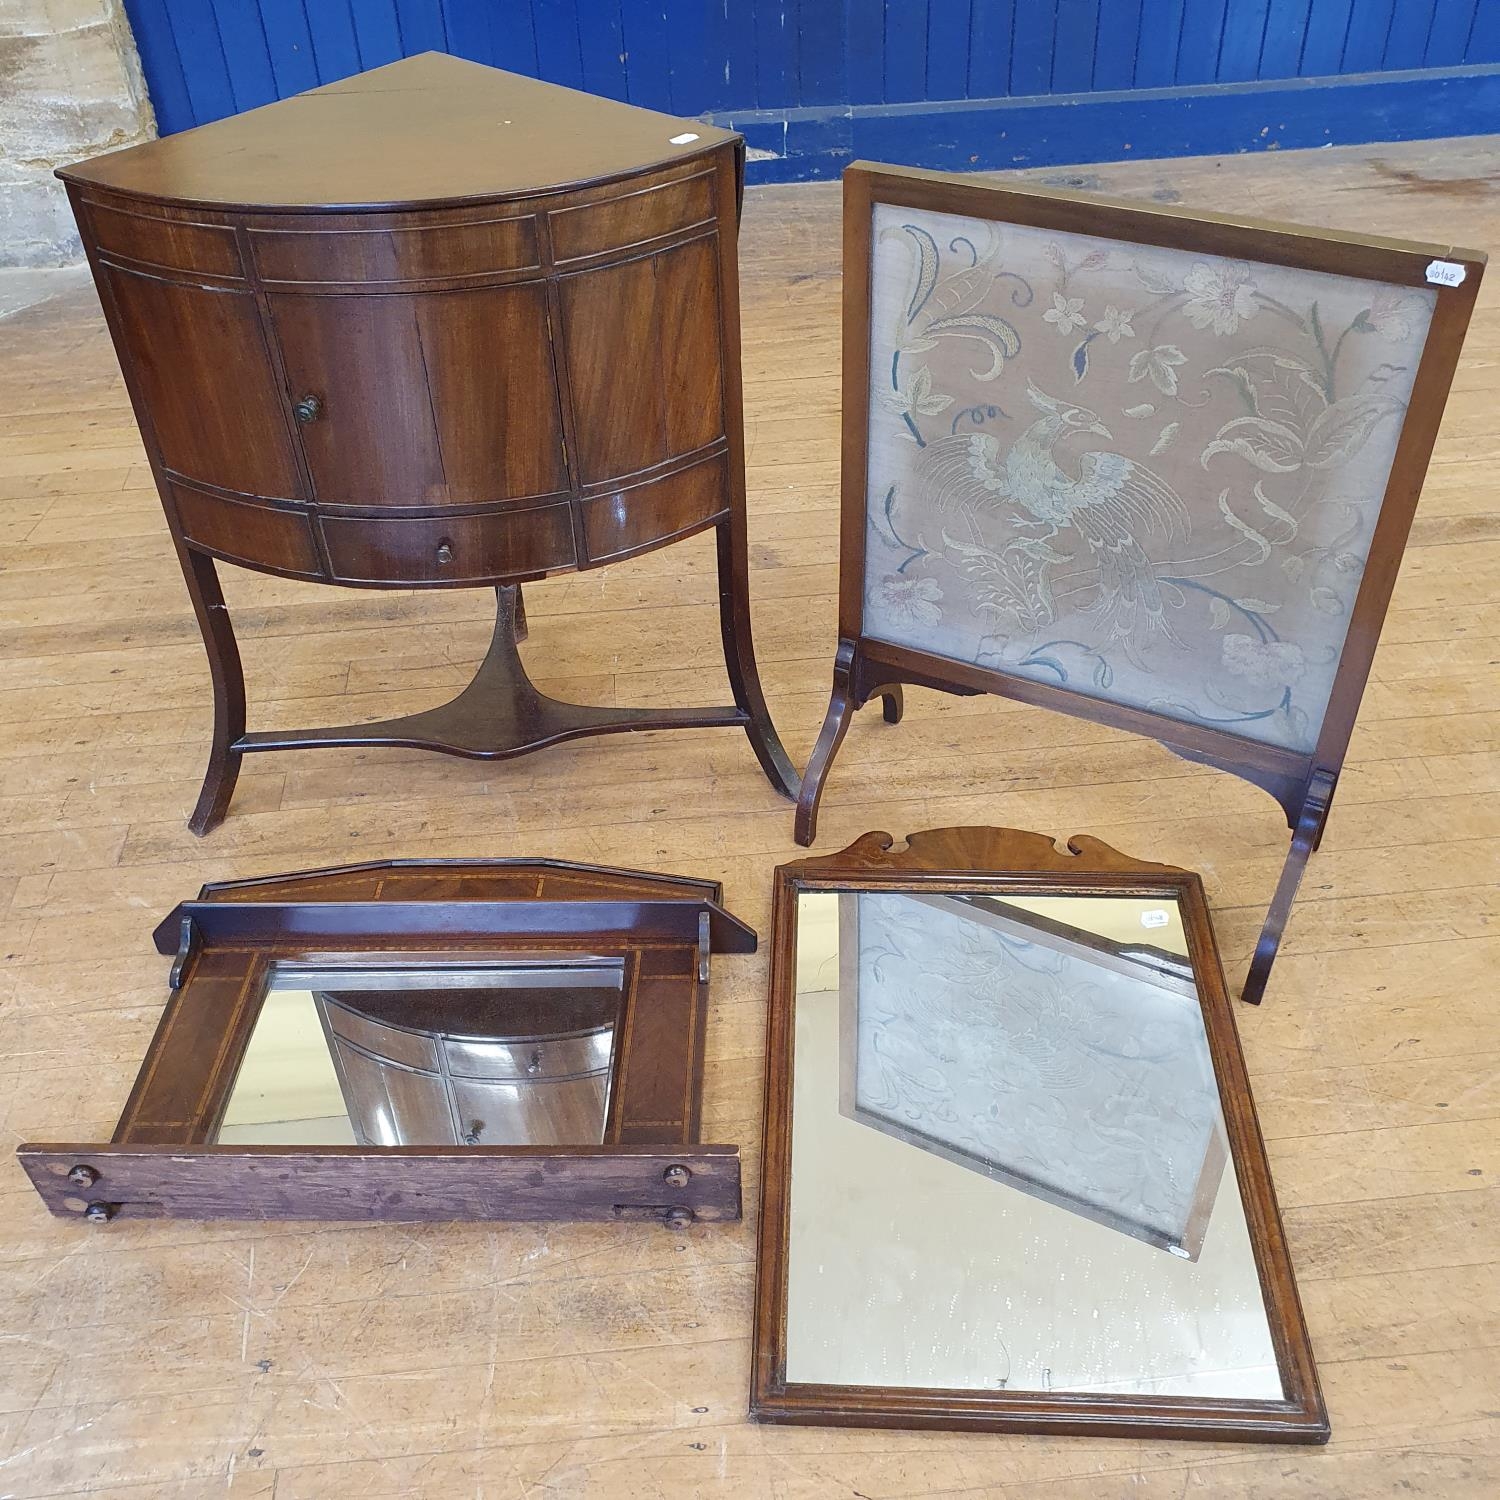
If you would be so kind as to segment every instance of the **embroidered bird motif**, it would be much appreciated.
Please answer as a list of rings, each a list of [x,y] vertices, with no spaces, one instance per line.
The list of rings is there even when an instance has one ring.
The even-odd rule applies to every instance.
[[[1095,449],[1080,454],[1073,474],[1060,461],[1060,445],[1074,437],[1113,437],[1093,411],[1059,401],[1028,382],[1028,398],[1041,414],[1007,450],[989,433],[958,434],[933,440],[922,452],[922,476],[927,498],[939,512],[978,515],[1013,508],[1017,526],[1041,528],[1032,534],[1044,542],[1070,531],[1083,539],[1098,577],[1098,593],[1085,612],[1101,615],[1111,642],[1122,643],[1127,655],[1140,666],[1137,648],[1157,635],[1177,641],[1166,618],[1161,587],[1143,544],[1154,536],[1167,540],[1189,533],[1188,513],[1179,495],[1158,474],[1117,452]]]

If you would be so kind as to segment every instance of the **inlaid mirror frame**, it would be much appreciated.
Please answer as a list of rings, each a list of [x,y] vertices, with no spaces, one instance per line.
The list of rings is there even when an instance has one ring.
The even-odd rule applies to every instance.
[[[843,175],[843,368],[839,630],[830,703],[802,782],[795,823],[796,842],[811,845],[824,784],[854,712],[878,696],[886,723],[898,723],[903,713],[902,683],[968,696],[991,692],[1154,738],[1178,755],[1228,771],[1266,790],[1281,804],[1293,837],[1241,995],[1248,1003],[1260,1002],[1307,859],[1320,842],[1484,267],[1484,254],[1445,245],[1394,240],[978,179],[966,176],[857,162]],[[866,633],[867,484],[871,445],[873,216],[881,205],[1081,236],[1124,247],[1158,247],[1263,265],[1326,273],[1434,294],[1432,313],[1325,710],[1311,751],[1258,741],[1221,724],[1182,720],[1113,698],[1107,686],[1098,692],[882,640]],[[1442,284],[1427,268],[1436,264],[1455,280]],[[1047,316],[1073,319],[1070,306]]]
[[[777,868],[774,881],[763,1151],[750,1409],[756,1420],[795,1424],[1031,1432],[1059,1435],[1152,1437],[1316,1444],[1328,1441],[1329,1425],[1201,880],[1194,872],[1134,859],[1087,835],[1071,838],[1064,852],[1042,834],[970,826],[913,833],[901,849],[889,833],[870,831],[840,853],[806,858]],[[1177,903],[1221,1102],[1223,1121],[1283,1391],[1281,1400],[813,1384],[787,1380],[793,1093],[799,897],[814,892],[957,893],[1005,898],[1074,895],[1152,899]]]
[[[741,1215],[739,1147],[699,1142],[710,953],[753,953],[756,932],[724,909],[717,882],[555,861],[392,861],[205,885],[196,900],[182,902],[154,933],[157,949],[173,957],[168,1002],[111,1141],[24,1143],[16,1154],[48,1208],[57,1216],[94,1222],[145,1218],[442,1221],[455,1219],[653,1221],[678,1229],[697,1221],[737,1220]],[[580,956],[619,965],[621,997],[602,1143],[591,1145],[256,1145],[215,1143],[260,1011],[279,971],[348,967],[576,961]]]

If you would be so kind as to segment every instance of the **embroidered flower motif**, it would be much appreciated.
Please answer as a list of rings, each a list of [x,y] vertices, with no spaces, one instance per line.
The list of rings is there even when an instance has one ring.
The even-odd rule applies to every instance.
[[[1401,287],[1383,287],[1376,293],[1370,308],[1363,318],[1361,331],[1373,331],[1391,342],[1404,343],[1411,341],[1424,325],[1427,305],[1421,297]]]
[[[1053,293],[1053,306],[1042,315],[1044,321],[1054,324],[1061,335],[1068,336],[1076,329],[1084,326],[1087,320],[1082,314],[1083,298],[1066,298],[1059,293]]]
[[[1097,332],[1106,336],[1112,344],[1118,343],[1121,338],[1134,338],[1136,334],[1131,324],[1133,310],[1119,310],[1113,304],[1107,306],[1102,317],[1094,326]]]
[[[954,398],[949,395],[931,392],[932,378],[930,370],[925,364],[917,368],[904,389],[879,392],[879,398],[883,405],[901,417],[910,414],[937,415],[951,405]]]
[[[1289,687],[1302,678],[1306,671],[1307,663],[1303,650],[1295,643],[1272,640],[1263,641],[1246,634],[1228,634],[1222,637],[1222,662],[1227,671],[1260,688]]]
[[[1252,317],[1258,310],[1248,266],[1242,262],[1228,262],[1215,265],[1200,263],[1194,265],[1184,278],[1184,287],[1189,296],[1183,310],[1195,327],[1202,330],[1211,327],[1216,335],[1225,336],[1236,332],[1241,322]]]
[[[1161,345],[1150,349],[1137,351],[1130,359],[1128,378],[1132,384],[1148,377],[1158,390],[1164,394],[1176,396],[1178,389],[1178,380],[1176,368],[1186,364],[1186,355],[1175,345]]]
[[[930,578],[908,579],[896,574],[887,574],[871,587],[871,601],[886,612],[890,619],[897,622],[930,626],[938,624],[942,618],[942,610],[937,605],[944,596],[937,582]]]

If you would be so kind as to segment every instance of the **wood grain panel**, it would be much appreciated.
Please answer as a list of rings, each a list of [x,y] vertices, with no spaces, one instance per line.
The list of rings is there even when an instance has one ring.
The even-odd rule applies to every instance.
[[[21,1147],[21,1163],[54,1215],[77,1219],[86,1204],[65,1174],[75,1165],[85,1163],[99,1173],[87,1195],[109,1204],[114,1218],[135,1219],[369,1221],[371,1200],[380,1201],[383,1215],[394,1221],[511,1220],[560,1219],[612,1223],[662,1221],[673,1208],[688,1208],[693,1218],[711,1223],[740,1217],[740,1162],[734,1146],[648,1144],[637,1148],[394,1148],[356,1160],[362,1148],[288,1153],[277,1148],[99,1149],[80,1143]],[[674,1189],[662,1176],[668,1167],[687,1165],[690,1175],[683,1187]]]
[[[678,246],[653,256],[566,277],[561,282],[564,332],[578,431],[580,477],[585,484],[620,477],[695,450],[723,433],[716,239],[710,238]]]
[[[259,276],[266,284],[393,283],[431,279],[465,278],[535,267],[539,264],[535,220],[530,216],[483,219],[474,222],[401,227],[369,225],[361,228],[250,229],[250,241]]]
[[[224,277],[244,278],[235,230],[229,226],[152,216],[120,210],[92,201],[86,209],[98,246],[104,253],[172,269],[201,272]]]
[[[293,400],[315,397],[321,405],[317,418],[301,427],[301,439],[317,500],[325,503],[410,506],[447,501],[448,494],[414,299],[408,296],[356,296],[329,298],[275,292],[268,298]]]
[[[672,182],[639,189],[605,201],[552,211],[548,216],[555,260],[561,262],[615,249],[623,249],[711,219],[714,215],[713,174],[709,172]]]
[[[666,457],[660,410],[659,376],[661,356],[656,305],[656,263],[653,257],[565,278],[560,285],[564,338],[577,427],[578,477],[583,484],[604,481],[657,464]]]
[[[657,306],[663,330],[660,346],[661,393],[667,457],[691,451],[723,435],[724,427],[720,339],[718,332],[718,241],[710,238],[665,253],[657,260]]]
[[[544,288],[530,285],[418,297],[414,303],[428,391],[441,455],[448,502],[456,504],[541,495],[567,488],[567,474]]]
[[[190,966],[185,984],[173,993],[160,1021],[150,1054],[158,1062],[167,1039],[179,1055],[203,1052],[207,1065],[187,1071],[151,1065],[142,1071],[122,1113],[113,1141],[120,1144],[176,1144],[199,1140],[217,1118],[239,1060],[240,1048],[263,998],[264,966],[251,949],[209,952]]]
[[[707,1000],[706,987],[695,983],[692,949],[684,947],[643,949],[629,1000],[628,1029],[631,1045],[619,1063],[610,1113],[619,1120],[619,1139],[623,1144],[691,1140],[696,1132],[700,1103],[697,1079],[700,1073]]]
[[[319,502],[368,506],[476,503],[555,492],[565,487],[566,473],[559,408],[547,329],[545,294],[539,285],[424,294],[312,296],[275,292],[270,299],[294,397],[314,394],[322,405],[316,419],[300,428]]]
[[[300,487],[283,397],[270,362],[253,297],[246,293],[174,283],[114,267],[103,273],[116,309],[143,406],[151,411],[164,463],[178,474],[224,488],[275,498],[298,498]],[[233,371],[234,400],[217,400],[227,371]]]
[[[584,541],[590,564],[594,565],[625,556],[656,543],[663,537],[684,533],[705,524],[726,511],[729,505],[726,460],[720,457],[655,481],[587,498],[580,502]]]
[[[324,516],[322,528],[334,578],[346,581],[380,583],[470,584],[509,577],[525,577],[574,566],[575,557],[570,508],[566,503],[479,515],[380,519]]]
[[[177,485],[170,486],[171,498],[185,539],[221,557],[251,566],[267,566],[280,571],[310,577],[323,575],[309,516],[304,512],[234,500]]]

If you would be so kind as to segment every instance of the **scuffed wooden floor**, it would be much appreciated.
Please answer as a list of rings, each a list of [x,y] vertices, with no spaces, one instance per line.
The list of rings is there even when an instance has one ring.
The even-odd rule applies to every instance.
[[[1023,1497],[1027,1500],[1170,1500],[1200,1495],[1478,1499],[1500,1493],[1500,1218],[1500,979],[1496,876],[1500,833],[1496,461],[1500,456],[1500,278],[1482,298],[1323,850],[1315,858],[1264,1008],[1239,1017],[1334,1427],[1327,1451],[757,1428],[744,1421],[753,1256],[752,1224],[673,1235],[641,1228],[75,1226],[48,1219],[13,1163],[0,1168],[0,1496],[152,1500],[527,1496]],[[773,797],[742,738],[730,731],[592,741],[500,768],[399,752],[321,752],[251,759],[226,824],[202,843],[186,832],[210,726],[206,665],[92,294],[74,291],[0,324],[0,1109],[7,1141],[107,1135],[165,1000],[166,965],[148,943],[153,921],[206,879],[396,855],[549,855],[723,878],[731,907],[765,932],[771,867],[793,855],[790,807]],[[829,785],[820,851],[866,831],[980,821],[1099,835],[1130,851],[1204,871],[1232,979],[1241,975],[1288,838],[1276,805],[1252,788],[1111,732],[1018,705],[913,692],[899,729],[868,713],[853,728]],[[804,760],[825,703],[835,619],[839,287],[837,186],[752,190],[743,241],[755,624],[768,695],[795,760]],[[226,569],[245,645],[254,727],[381,716],[432,703],[467,679],[488,638],[485,595],[340,592]],[[1055,183],[1483,247],[1500,239],[1500,139],[1033,173]],[[700,539],[627,565],[530,589],[532,670],[550,690],[608,701],[700,701],[721,683],[709,542]],[[743,1142],[754,1213],[765,957],[718,961],[710,1042],[708,1138]]]

